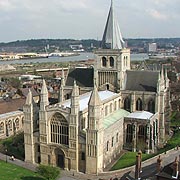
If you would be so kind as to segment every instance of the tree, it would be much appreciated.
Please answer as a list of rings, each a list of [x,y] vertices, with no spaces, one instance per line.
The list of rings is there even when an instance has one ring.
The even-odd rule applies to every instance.
[[[48,166],[44,165],[40,165],[37,167],[37,171],[40,175],[49,180],[54,180],[58,177],[60,173],[60,169],[57,167],[55,167],[47,165]]]

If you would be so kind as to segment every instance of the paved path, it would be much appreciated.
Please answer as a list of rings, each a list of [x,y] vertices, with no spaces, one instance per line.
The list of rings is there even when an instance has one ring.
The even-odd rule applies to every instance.
[[[119,179],[120,178],[126,173],[135,169],[135,166],[131,166],[133,167],[126,168],[124,169],[111,172],[104,172],[100,174],[96,175],[89,175],[82,173],[78,173],[70,171],[61,171],[61,175],[62,177],[58,179],[61,180],[109,180],[110,178],[114,178],[116,175]],[[143,172],[144,175],[148,177],[150,174],[156,171],[156,167],[157,157],[159,156],[157,156],[142,162]],[[15,164],[24,168],[28,169],[32,171],[36,171],[36,169],[37,165],[32,164],[16,159],[13,161],[9,159],[10,157],[0,153],[0,159],[8,162],[9,163]],[[165,153],[161,154],[162,161],[162,165],[164,166],[174,161],[176,156],[179,157],[180,157],[180,150],[172,149],[174,150],[167,151],[165,155]]]

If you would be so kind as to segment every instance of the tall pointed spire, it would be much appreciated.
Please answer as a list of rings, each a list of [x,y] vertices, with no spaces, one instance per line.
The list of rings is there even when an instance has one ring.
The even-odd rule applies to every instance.
[[[40,108],[41,110],[45,110],[45,106],[48,105],[49,105],[48,96],[48,92],[45,80],[43,78],[41,93]]]
[[[101,46],[104,49],[123,49],[124,47],[124,41],[123,41],[119,26],[119,25],[114,15],[113,2],[113,0],[111,0],[111,5],[108,16],[104,32]]]
[[[27,97],[25,105],[26,104],[27,105],[31,105],[32,103],[32,93],[30,89],[29,90]]]
[[[88,104],[91,106],[96,106],[101,105],[101,99],[100,99],[96,85],[95,84],[93,91],[92,91],[90,99]]]

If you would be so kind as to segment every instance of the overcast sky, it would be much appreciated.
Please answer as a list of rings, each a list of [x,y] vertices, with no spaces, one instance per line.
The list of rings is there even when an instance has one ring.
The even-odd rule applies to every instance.
[[[83,39],[91,38],[101,40],[108,13],[110,5],[110,0],[0,0],[0,42],[5,42],[17,40],[48,38],[55,38],[60,39],[64,38]],[[180,0],[114,0],[115,13],[119,23],[123,37],[125,38],[160,37],[180,37]]]

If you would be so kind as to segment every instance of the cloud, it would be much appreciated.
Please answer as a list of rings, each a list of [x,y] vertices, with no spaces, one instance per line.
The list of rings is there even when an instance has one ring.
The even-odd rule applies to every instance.
[[[164,21],[168,19],[168,16],[165,14],[164,14],[161,12],[154,9],[148,9],[147,12],[149,15],[155,19],[160,20],[164,20]]]

